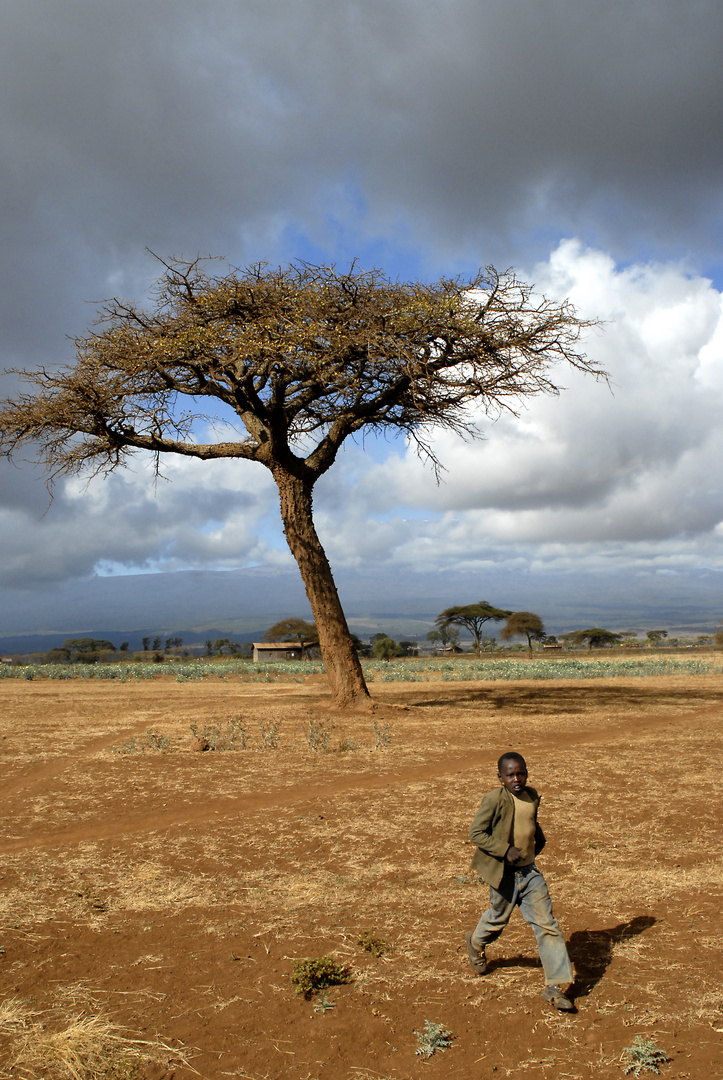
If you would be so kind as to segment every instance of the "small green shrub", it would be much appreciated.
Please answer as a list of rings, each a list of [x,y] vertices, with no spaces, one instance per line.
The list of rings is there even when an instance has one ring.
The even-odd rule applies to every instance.
[[[434,1024],[425,1019],[423,1032],[414,1031],[419,1044],[414,1054],[430,1059],[437,1051],[444,1051],[450,1046],[453,1037],[452,1033],[444,1028],[442,1024]]]
[[[295,985],[297,994],[302,994],[306,999],[310,999],[313,994],[327,987],[351,982],[351,972],[348,967],[340,964],[334,957],[328,955],[323,957],[292,960],[292,969],[291,982]]]
[[[625,1064],[624,1073],[627,1075],[631,1074],[638,1078],[644,1069],[659,1074],[660,1070],[659,1066],[670,1060],[662,1049],[658,1047],[652,1038],[646,1039],[641,1036],[636,1036],[631,1047],[623,1049],[621,1057]]]
[[[325,1014],[327,1012],[336,1007],[335,1002],[330,1000],[327,994],[325,994],[313,1005],[314,1012]]]
[[[357,943],[361,948],[377,958],[381,957],[384,953],[388,951],[388,945],[386,941],[374,935],[371,930],[365,930],[357,937]]]

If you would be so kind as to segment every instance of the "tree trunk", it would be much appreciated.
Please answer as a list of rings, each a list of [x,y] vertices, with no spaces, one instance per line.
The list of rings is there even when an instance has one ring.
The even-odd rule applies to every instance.
[[[339,707],[370,708],[372,703],[364,678],[360,662],[352,641],[328,560],[314,527],[312,512],[312,484],[278,468],[272,471],[279,490],[281,513],[286,539],[299,568],[319,635],[319,645],[335,702]]]

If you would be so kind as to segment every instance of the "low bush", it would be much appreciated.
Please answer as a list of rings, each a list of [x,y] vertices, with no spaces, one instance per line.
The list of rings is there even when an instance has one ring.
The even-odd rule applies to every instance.
[[[302,994],[305,998],[310,999],[314,993],[331,986],[343,984],[351,982],[352,976],[349,968],[339,963],[334,957],[327,955],[322,957],[292,960],[292,968],[291,983],[296,986],[296,994]]]

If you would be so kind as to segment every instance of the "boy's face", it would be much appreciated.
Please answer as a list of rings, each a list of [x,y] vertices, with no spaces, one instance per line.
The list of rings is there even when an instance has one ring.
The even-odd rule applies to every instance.
[[[506,759],[502,764],[501,770],[498,775],[501,782],[510,793],[515,794],[521,794],[525,789],[528,773],[522,762],[517,759]]]

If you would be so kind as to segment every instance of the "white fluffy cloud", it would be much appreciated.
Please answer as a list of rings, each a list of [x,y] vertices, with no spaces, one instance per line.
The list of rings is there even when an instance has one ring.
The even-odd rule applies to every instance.
[[[540,290],[553,297],[571,296],[582,315],[604,319],[604,328],[591,332],[586,350],[609,371],[611,385],[561,369],[562,395],[525,402],[518,418],[506,416],[494,424],[478,418],[484,441],[464,441],[446,432],[437,433],[433,446],[447,470],[440,486],[413,451],[391,446],[384,461],[382,443],[371,454],[351,443],[316,491],[318,528],[335,566],[394,565],[411,570],[483,565],[632,566],[723,565],[723,426],[720,422],[720,390],[723,380],[723,313],[721,294],[707,281],[673,265],[616,267],[609,256],[565,241],[531,274]],[[280,527],[273,482],[264,468],[235,460],[207,464],[178,458],[163,463],[164,479],[155,484],[148,465],[88,484],[75,480],[64,483],[47,514],[41,497],[30,506],[8,504],[2,512],[5,582],[55,579],[92,572],[291,564]]]
[[[583,549],[634,561],[642,551],[723,562],[718,545],[723,517],[723,481],[717,463],[723,459],[723,434],[719,388],[723,383],[723,312],[720,293],[705,279],[688,274],[681,266],[615,266],[610,257],[566,241],[532,275],[540,290],[554,297],[569,295],[583,315],[604,320],[604,327],[591,333],[585,350],[610,373],[610,387],[574,372],[559,371],[566,388],[560,396],[526,402],[518,418],[506,416],[494,425],[477,418],[486,440],[464,442],[446,432],[435,437],[434,448],[447,469],[440,487],[414,453],[392,454],[387,462],[370,467],[350,492],[339,475],[328,480],[324,529],[338,560],[363,560],[370,545],[377,558],[432,565],[524,554],[525,559],[579,555]],[[435,518],[430,523],[414,519],[425,512]]]

